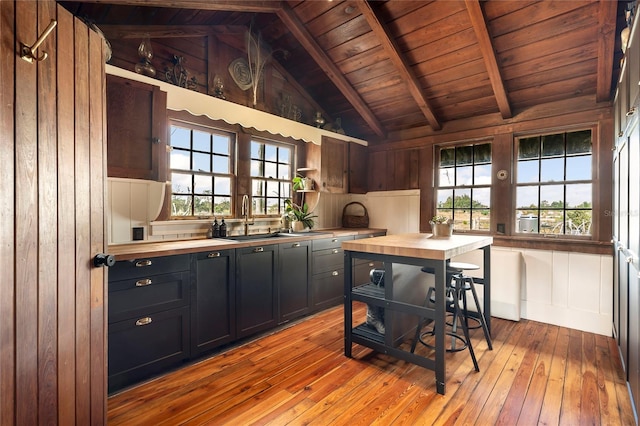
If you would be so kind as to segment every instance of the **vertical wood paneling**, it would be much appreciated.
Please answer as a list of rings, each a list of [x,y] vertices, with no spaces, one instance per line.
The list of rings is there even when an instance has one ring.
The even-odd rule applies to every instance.
[[[93,253],[104,251],[104,82],[102,40],[93,31],[89,49],[89,28],[51,0],[34,1],[0,1],[0,68],[2,75],[0,82],[0,202],[4,207],[0,215],[0,411],[0,425],[73,424],[105,424],[106,364],[105,271],[91,267]],[[32,44],[52,19],[58,19],[58,25],[36,53],[48,52],[46,60],[30,64],[17,58],[18,43]]]
[[[6,426],[15,424],[15,371],[16,367],[15,352],[15,291],[14,248],[15,236],[14,232],[15,212],[14,174],[15,170],[14,157],[15,149],[14,126],[14,65],[15,57],[13,53],[15,44],[14,37],[14,3],[9,1],[1,1],[0,7],[0,76],[0,143],[0,203],[3,207],[0,211],[0,272],[0,319],[0,388],[0,425]]]
[[[74,23],[75,43],[75,146],[76,150],[75,163],[75,170],[76,258],[76,400],[76,424],[90,425],[90,334],[90,310],[91,306],[90,293],[91,278],[87,262],[87,255],[90,251],[90,178],[89,161],[90,157],[89,142],[89,101],[88,30],[82,22],[75,18]]]
[[[59,424],[75,424],[75,328],[71,325],[75,323],[75,277],[76,254],[75,245],[75,187],[74,164],[75,151],[74,146],[74,85],[74,32],[72,15],[63,8],[58,6],[57,47],[58,67],[57,79],[58,101],[58,233],[58,388],[59,409],[58,416]]]
[[[37,216],[38,212],[37,151],[37,113],[36,66],[21,60],[16,60],[15,71],[15,88],[17,95],[15,101],[15,162],[15,212],[16,216],[15,238],[16,274],[15,280],[16,302],[15,322],[16,340],[16,418],[17,424],[38,424],[38,355],[37,351],[38,339],[38,232]],[[16,38],[30,44],[37,38],[36,18],[37,14],[37,2],[20,2],[16,10]]]
[[[37,181],[38,197],[38,318],[38,420],[40,424],[55,424],[57,420],[57,315],[57,264],[56,260],[57,248],[57,169],[56,68],[57,61],[56,48],[56,33],[52,32],[40,47],[40,51],[48,52],[47,60],[37,63],[37,81],[38,101],[37,105],[38,155],[37,163],[38,167]],[[54,2],[38,2],[38,34],[42,33],[52,20],[56,18],[55,10],[56,6]]]
[[[91,259],[96,253],[105,253],[105,220],[104,209],[106,165],[106,141],[104,137],[106,130],[105,120],[106,116],[104,99],[106,99],[105,78],[103,62],[103,41],[95,31],[89,31],[89,66],[90,158],[90,221],[91,225],[90,251],[87,258]],[[91,318],[90,336],[91,342],[91,371],[90,375],[91,385],[91,395],[106,395],[106,377],[107,371],[106,344],[106,312],[105,308],[106,292],[105,268],[90,268],[91,280],[91,291],[90,296]],[[93,397],[91,401],[91,424],[98,426],[103,425],[106,414],[106,399]]]

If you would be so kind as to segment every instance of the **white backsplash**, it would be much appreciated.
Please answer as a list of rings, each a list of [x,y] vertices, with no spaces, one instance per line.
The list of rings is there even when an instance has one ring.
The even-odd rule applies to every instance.
[[[610,335],[612,320],[612,256],[499,247],[493,247],[492,255],[496,260],[492,266],[492,275],[496,284],[492,299],[496,308],[496,316],[515,319],[519,316],[529,319],[606,335]],[[132,238],[132,226],[142,226],[145,230],[145,241],[154,241],[203,238],[212,220],[153,222],[159,211],[157,199],[162,194],[163,184],[152,182],[109,178],[108,183],[108,229],[109,243],[129,243]],[[367,207],[369,218],[369,227],[387,229],[388,235],[419,231],[419,190],[400,191],[374,192],[366,194],[341,194],[321,193],[313,209],[318,216],[315,229],[328,229],[341,227],[343,209],[346,204],[356,200]],[[250,229],[252,233],[266,232],[280,227],[279,219],[261,221],[256,219]],[[242,233],[242,220],[228,220],[229,234]],[[501,308],[505,314],[499,314]]]

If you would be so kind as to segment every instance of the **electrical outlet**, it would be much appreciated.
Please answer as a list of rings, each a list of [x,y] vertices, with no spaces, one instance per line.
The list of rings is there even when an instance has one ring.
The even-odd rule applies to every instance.
[[[503,223],[498,223],[497,226],[497,232],[501,234],[505,234],[505,224]]]
[[[133,232],[132,239],[135,241],[143,240],[144,238],[144,228],[142,227],[133,227],[132,230]]]

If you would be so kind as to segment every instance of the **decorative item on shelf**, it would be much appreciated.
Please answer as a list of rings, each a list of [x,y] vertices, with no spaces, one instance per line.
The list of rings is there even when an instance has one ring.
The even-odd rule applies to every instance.
[[[290,119],[295,121],[300,122],[302,117],[302,111],[297,105],[293,104],[293,99],[292,95],[282,92],[280,96],[279,106],[280,116],[284,118]]]
[[[330,123],[325,126],[324,129],[327,130],[332,131],[339,134],[345,134],[344,129],[343,131],[341,123],[341,119],[340,117],[336,118],[336,119],[334,123]]]
[[[321,128],[325,123],[325,120],[322,115],[320,111],[317,111],[314,118],[314,123],[315,123],[317,128]]]
[[[369,225],[369,219],[368,212],[366,208],[362,203],[358,202],[350,202],[344,206],[342,214],[342,227],[347,228],[367,228]],[[363,210],[363,214],[359,215],[347,214],[348,207],[354,205],[359,205]]]
[[[139,74],[145,75],[151,77],[155,77],[156,73],[156,70],[151,63],[151,59],[153,58],[153,51],[150,39],[148,35],[146,35],[140,44],[138,48],[138,55],[140,58],[140,62],[135,65],[135,72]]]
[[[236,84],[241,90],[245,91],[252,86],[252,81],[247,60],[242,57],[234,60],[229,64],[228,69],[230,74],[232,78]]]
[[[431,226],[432,232],[432,237],[437,238],[448,239],[452,234],[454,225],[450,223],[447,217],[440,215],[435,215],[429,222]]]
[[[253,107],[255,108],[257,104],[257,93],[258,87],[265,65],[275,52],[281,51],[286,59],[288,55],[287,51],[283,49],[272,50],[262,39],[260,32],[254,33],[252,29],[253,27],[253,19],[249,28],[245,34],[245,38],[247,55],[247,62],[251,79],[251,86],[253,94]]]
[[[314,188],[314,184],[313,179],[299,175],[297,175],[292,179],[293,187],[293,191],[312,191]]]
[[[197,86],[197,81],[196,77],[189,78],[187,69],[183,66],[184,60],[184,56],[173,55],[172,66],[168,67],[165,67],[164,77],[165,81],[180,87],[186,88],[191,90],[195,90]]]
[[[301,207],[289,199],[285,199],[285,216],[287,216],[291,223],[292,229],[295,231],[300,231],[305,228],[312,229],[315,223],[314,219],[318,217],[310,211],[307,203],[303,203]]]
[[[214,90],[214,96],[221,99],[226,99],[226,98],[223,91],[224,89],[224,84],[222,78],[218,75],[216,75],[214,79],[214,84],[213,82]]]

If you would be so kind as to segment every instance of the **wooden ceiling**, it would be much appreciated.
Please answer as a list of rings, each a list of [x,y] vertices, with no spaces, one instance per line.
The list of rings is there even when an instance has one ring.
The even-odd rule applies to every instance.
[[[280,65],[329,116],[342,118],[343,127],[348,134],[375,142],[411,129],[441,130],[447,123],[479,116],[494,115],[507,120],[534,107],[553,102],[579,98],[590,104],[610,101],[618,74],[621,55],[619,37],[626,3],[606,0],[580,1],[480,1],[474,0],[419,1],[403,0],[375,1],[357,0],[275,1],[147,0],[61,1],[75,15],[90,18],[109,38],[133,36],[141,33],[187,35],[215,31],[218,39],[231,45],[243,44],[243,35],[237,28],[246,28],[253,22],[271,48],[287,50],[287,55],[273,55]]]

